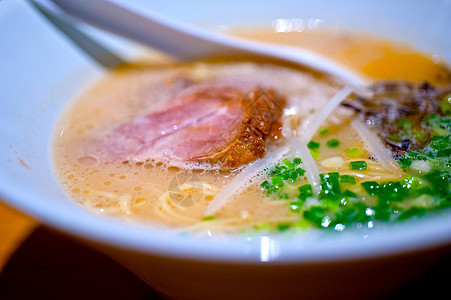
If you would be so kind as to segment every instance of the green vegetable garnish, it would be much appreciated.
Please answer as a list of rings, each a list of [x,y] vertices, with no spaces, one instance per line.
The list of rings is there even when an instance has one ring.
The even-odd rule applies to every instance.
[[[202,221],[210,221],[215,219],[215,216],[206,216],[202,218]]]
[[[340,145],[340,141],[337,139],[331,139],[327,141],[326,144],[328,147],[332,148],[336,148]]]
[[[334,172],[332,173],[324,174],[320,174],[320,176],[322,191],[320,196],[323,198],[328,196],[332,196],[340,194],[341,192],[339,181],[339,174],[338,172]]]
[[[300,158],[295,158],[292,160],[284,159],[283,161],[268,171],[268,175],[270,176],[270,180],[263,181],[260,185],[263,191],[265,191],[267,195],[273,195],[280,199],[289,199],[289,196],[285,190],[284,192],[284,187],[288,184],[295,182],[299,178],[304,176],[305,170],[299,167],[302,161]]]
[[[319,135],[323,135],[322,136],[327,134],[329,131],[329,129],[328,128],[324,128],[319,131]]]
[[[296,190],[298,190],[298,194],[297,198],[303,201],[305,201],[308,197],[312,197],[313,195],[312,187],[310,184],[306,184],[301,186]]]
[[[294,164],[297,165],[301,164],[302,160],[299,158],[294,158],[293,161]]]
[[[308,148],[313,149],[318,149],[320,147],[320,143],[316,142],[312,140],[313,141],[311,141],[307,144]]]
[[[351,170],[367,170],[367,163],[364,161],[353,161],[349,163]]]
[[[357,194],[349,190],[345,190],[343,193],[343,195],[347,197],[351,197],[356,198],[357,196]]]
[[[351,148],[351,149],[345,152],[345,155],[349,157],[356,158],[360,157],[364,154],[363,153],[359,148]]]
[[[405,172],[407,168],[411,166],[412,162],[412,159],[408,157],[401,157],[403,158],[399,158],[397,161],[401,168],[401,170],[402,168]]]
[[[356,182],[356,180],[354,176],[350,175],[341,175],[340,177],[340,181],[343,183],[348,183],[355,184]]]
[[[283,177],[275,176],[271,178],[271,183],[277,188],[282,187],[286,184],[284,184],[284,180],[281,178]]]
[[[290,210],[294,212],[298,212],[302,209],[303,203],[298,201],[294,201],[296,202],[290,202],[289,207]]]
[[[451,93],[444,95],[440,104],[439,107],[442,113],[446,115],[450,115],[451,113]]]
[[[319,158],[320,155],[318,151],[314,150],[310,150],[310,154],[311,154],[313,158]]]
[[[380,187],[379,183],[378,183],[374,181],[368,181],[361,183],[361,184],[365,190],[366,190],[368,194],[372,195],[372,196],[380,194],[379,193]]]
[[[308,210],[304,211],[303,215],[305,219],[309,220],[310,221],[317,227],[322,227],[323,219],[325,216],[325,211],[323,207],[317,206],[313,206]]]
[[[426,213],[426,209],[422,207],[413,207],[405,211],[401,212],[398,218],[399,220],[403,220],[416,216],[422,216]]]
[[[291,226],[291,224],[287,224],[283,223],[282,224],[278,224],[277,226],[277,230],[281,232],[284,231],[288,230]]]
[[[401,179],[387,181],[370,181],[360,182],[358,178],[351,175],[334,172],[320,175],[321,192],[316,199],[311,185],[297,179],[303,178],[305,171],[299,167],[302,159],[284,160],[268,171],[269,179],[261,183],[262,190],[276,199],[287,199],[288,210],[299,216],[299,220],[289,224],[271,224],[271,230],[285,231],[294,228],[305,228],[311,226],[324,229],[328,228],[338,231],[342,231],[351,226],[365,227],[372,228],[377,222],[387,222],[400,221],[414,217],[420,217],[433,210],[451,208],[451,117],[447,107],[451,100],[451,94],[445,96],[440,114],[432,114],[424,118],[420,127],[406,119],[400,119],[397,123],[400,130],[388,138],[394,142],[404,142],[404,140],[428,141],[423,147],[409,152],[399,152],[396,157],[397,162],[406,173]],[[369,169],[365,160],[350,161],[350,169],[360,171]],[[363,151],[356,147],[345,151],[345,156],[354,158],[363,157]],[[319,157],[319,143],[312,141],[307,145],[313,157]],[[341,144],[337,139],[331,139],[326,142],[327,147],[336,148]],[[305,206],[306,199],[311,199],[315,204],[311,206]],[[324,134],[329,133],[328,128],[323,128]]]

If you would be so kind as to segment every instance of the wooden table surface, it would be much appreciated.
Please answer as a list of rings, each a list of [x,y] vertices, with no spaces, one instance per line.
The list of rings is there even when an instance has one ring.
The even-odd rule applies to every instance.
[[[35,229],[39,224],[38,222],[27,216],[14,210],[6,205],[2,203],[0,198],[0,272],[13,253],[20,245]]]
[[[4,204],[0,203],[0,299],[103,299],[138,299],[161,300],[161,297],[138,278],[119,264],[96,250],[87,246],[76,240],[40,224],[36,221],[16,211]]]
[[[161,300],[161,297],[138,278],[116,262],[96,250],[89,247],[72,238],[41,225],[36,221],[0,203],[0,299],[132,299],[138,299]],[[429,270],[387,299],[391,300],[408,299],[440,299],[442,295],[448,294],[449,272],[451,268],[451,254]]]

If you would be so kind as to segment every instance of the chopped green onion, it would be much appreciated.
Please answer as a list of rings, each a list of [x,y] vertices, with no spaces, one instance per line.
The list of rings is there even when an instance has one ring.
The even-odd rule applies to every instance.
[[[299,200],[305,201],[308,197],[312,197],[313,195],[312,187],[310,184],[306,184],[299,187],[298,188],[298,196],[297,196]]]
[[[410,157],[402,157],[397,160],[397,161],[400,167],[405,171],[406,171],[408,167],[410,167],[413,161],[412,160]]]
[[[304,211],[303,215],[305,219],[306,219],[310,221],[315,225],[318,227],[322,227],[321,224],[323,223],[323,219],[325,216],[325,211],[323,207],[317,206],[313,206],[309,208],[309,210]]]
[[[294,164],[297,165],[301,164],[302,162],[301,158],[294,158],[293,161]]]
[[[341,192],[339,181],[339,174],[338,172],[334,172],[332,173],[324,174],[320,174],[320,178],[322,189],[321,193],[323,198],[329,196],[334,196],[340,194]]]
[[[310,154],[311,154],[313,158],[319,158],[320,154],[318,151],[314,150],[311,150],[310,148]]]
[[[277,226],[277,230],[281,232],[284,231],[288,230],[291,226],[291,224],[281,223],[283,224],[278,224]]]
[[[311,185],[305,183],[303,178],[305,170],[299,167],[302,162],[299,157],[292,160],[286,159],[268,171],[269,179],[262,182],[260,186],[265,193],[279,199],[287,199],[286,203],[290,212],[302,214],[303,218],[292,224],[271,224],[271,230],[277,230],[284,231],[293,228],[313,226],[320,228],[327,228],[341,232],[351,226],[367,226],[371,228],[376,224],[371,221],[395,221],[423,215],[428,211],[443,208],[451,208],[451,117],[442,115],[449,113],[442,108],[440,114],[431,114],[423,118],[422,123],[418,126],[407,119],[401,119],[397,121],[399,132],[394,132],[388,139],[394,141],[401,141],[405,139],[428,142],[424,147],[413,152],[407,152],[399,153],[395,158],[402,169],[415,176],[404,176],[398,180],[384,182],[368,181],[360,183],[361,188],[354,186],[359,180],[356,176],[336,173],[320,174],[321,192],[316,200],[318,204],[307,207],[305,203],[307,199],[314,197]],[[358,146],[344,151],[345,156],[355,160],[348,164],[352,170],[367,170],[368,166],[364,158],[364,150]],[[320,143],[312,141],[307,145],[313,157],[319,158]],[[341,143],[336,139],[331,139],[325,143],[329,147],[338,147]],[[329,129],[325,128],[320,132],[329,133]],[[444,100],[451,103],[451,97]],[[375,199],[367,199],[369,194]]]
[[[398,219],[400,220],[404,220],[415,216],[420,217],[424,215],[426,211],[426,209],[421,207],[412,207],[407,210],[402,212],[399,216]]]
[[[356,158],[360,157],[364,154],[363,153],[360,149],[355,147],[356,148],[352,148],[345,152],[345,155],[349,157]]]
[[[312,140],[313,141],[311,141],[307,144],[308,148],[313,149],[318,149],[320,147],[320,143],[316,142]]]
[[[308,220],[302,219],[300,220],[295,224],[294,225],[296,228],[305,229],[309,227],[310,225],[311,224],[307,221]]]
[[[285,185],[283,179],[281,177],[275,176],[271,178],[271,181],[273,185],[277,188],[279,187],[283,187]]]
[[[436,190],[438,194],[443,196],[446,197],[447,195],[449,202],[450,195],[449,197],[450,192],[449,188],[451,176],[448,173],[437,170],[435,170],[425,175],[424,174],[424,178],[432,184]]]
[[[379,196],[379,200],[382,201],[390,202],[392,201],[399,202],[401,201],[409,195],[408,190],[404,188],[402,184],[399,182],[388,181],[390,182],[383,183],[382,182]]]
[[[381,187],[377,182],[373,181],[365,181],[367,182],[362,182],[361,184],[365,190],[366,190],[368,194],[373,195],[371,196],[377,195],[379,194]]]
[[[441,102],[439,106],[440,109],[442,113],[446,115],[450,115],[451,113],[451,93],[444,95]]]
[[[401,180],[401,182],[402,184],[405,189],[415,190],[419,190],[425,188],[425,184],[423,182],[420,178],[411,176],[408,176]]]
[[[281,162],[284,164],[291,170],[293,170],[295,166],[290,160],[286,159],[285,159]]]
[[[210,221],[215,219],[215,216],[206,216],[202,218],[202,221]]]
[[[355,198],[357,197],[356,193],[353,192],[349,190],[345,190],[343,193],[343,195],[347,197],[351,197]]]
[[[367,163],[364,161],[353,161],[349,163],[351,170],[367,170]]]
[[[328,128],[324,128],[319,131],[319,135],[326,135],[329,131],[329,129]]]
[[[340,177],[340,181],[343,183],[348,183],[355,184],[356,182],[356,180],[354,176],[350,175],[341,175]]]
[[[271,176],[269,180],[263,181],[260,185],[263,191],[265,191],[267,195],[273,195],[280,199],[289,199],[289,194],[284,191],[284,188],[287,184],[295,182],[299,178],[304,177],[305,170],[297,166],[301,163],[301,158],[295,158],[291,161],[286,159],[266,172]]]
[[[279,199],[287,200],[289,199],[289,195],[286,193],[282,192],[278,192],[276,193]]]
[[[331,139],[327,141],[326,144],[328,147],[332,148],[336,148],[340,145],[340,141],[337,139]]]
[[[254,229],[262,231],[268,231],[272,229],[273,228],[270,223],[265,222],[263,222],[259,224],[253,226],[254,228]]]
[[[298,201],[294,201],[296,202],[290,202],[289,207],[290,211],[294,212],[298,212],[302,209],[303,203]]]

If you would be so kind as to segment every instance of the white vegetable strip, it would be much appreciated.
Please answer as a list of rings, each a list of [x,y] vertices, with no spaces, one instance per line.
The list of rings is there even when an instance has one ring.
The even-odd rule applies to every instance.
[[[402,174],[402,171],[399,166],[397,162],[394,160],[377,135],[373,132],[367,126],[357,119],[353,119],[351,122],[351,126],[354,128],[364,143],[365,144],[365,148],[369,151],[373,158],[377,160],[382,166],[393,173]]]
[[[312,190],[315,195],[319,194],[321,189],[320,182],[319,172],[316,166],[316,163],[311,154],[306,144],[310,141],[323,123],[334,111],[340,104],[345,99],[356,89],[351,85],[346,85],[329,100],[327,104],[317,113],[310,124],[299,137],[289,137],[288,140],[291,146],[299,155],[302,160],[303,167],[306,171],[306,176],[309,183],[312,186]],[[214,198],[207,207],[204,213],[205,216],[213,215],[221,209],[230,199],[235,194],[236,194],[248,184],[251,179],[272,165],[276,164],[280,158],[291,150],[287,146],[267,155],[242,171],[226,185],[222,189]]]
[[[252,178],[257,176],[265,170],[273,165],[277,164],[281,157],[288,153],[290,149],[287,147],[282,147],[273,152],[268,154],[255,162],[250,166],[244,169],[227,184],[225,185],[209,204],[206,209],[204,213],[205,216],[209,216],[213,215],[217,212],[235,195],[247,185]]]
[[[323,123],[334,111],[340,104],[344,100],[354,91],[354,87],[351,85],[346,85],[331,98],[323,108],[318,112],[310,123],[300,135],[301,138],[304,143],[308,143],[313,137]]]
[[[317,196],[321,190],[319,172],[317,168],[316,163],[311,154],[306,144],[310,141],[323,123],[334,111],[340,104],[344,100],[356,89],[351,85],[346,85],[331,98],[327,103],[315,116],[307,128],[302,132],[300,137],[292,137],[288,138],[290,144],[297,152],[302,160],[303,166],[306,171],[306,176],[309,183],[312,187],[313,194]]]
[[[291,145],[295,150],[300,157],[302,161],[302,167],[306,170],[305,175],[309,183],[312,187],[312,190],[315,196],[318,196],[321,190],[319,172],[317,168],[316,163],[309,150],[307,146],[300,138],[296,137],[291,137],[287,139]]]

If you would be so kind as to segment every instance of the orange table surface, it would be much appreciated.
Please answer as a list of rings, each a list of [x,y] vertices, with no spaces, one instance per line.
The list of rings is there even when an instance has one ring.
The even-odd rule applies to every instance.
[[[4,204],[0,204],[0,299],[125,299],[138,299],[163,300],[160,296],[133,274],[119,264],[100,252],[71,237],[42,225],[38,222],[10,208]]]
[[[37,221],[14,210],[4,204],[0,203],[0,299],[118,299],[141,299],[158,300],[162,299],[155,291],[148,287],[138,278],[116,262],[98,251],[80,242],[61,233],[41,225]],[[441,295],[447,293],[451,260],[450,254],[409,284],[385,299],[393,300],[404,299],[439,299]]]
[[[37,221],[11,208],[0,201],[0,270],[1,270],[13,253],[20,245],[34,230],[39,224]]]

